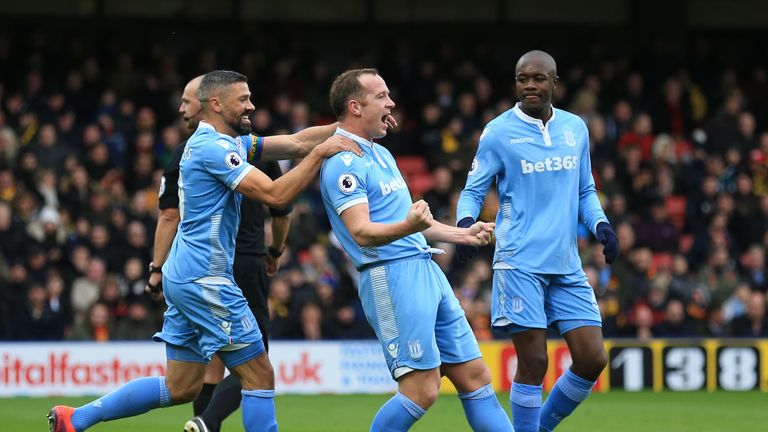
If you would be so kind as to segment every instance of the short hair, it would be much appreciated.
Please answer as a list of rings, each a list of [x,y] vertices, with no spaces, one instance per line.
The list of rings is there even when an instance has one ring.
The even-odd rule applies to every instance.
[[[363,88],[359,81],[360,76],[366,74],[378,75],[378,70],[374,68],[364,68],[362,69],[354,69],[344,72],[336,77],[331,87],[329,96],[331,108],[334,114],[337,118],[341,118],[346,114],[347,108],[347,104],[350,99],[359,99],[363,97]]]
[[[226,70],[217,70],[205,74],[201,80],[198,92],[198,97],[201,102],[206,102],[212,97],[218,95],[225,87],[238,82],[247,82],[247,77],[244,75],[237,72]]]

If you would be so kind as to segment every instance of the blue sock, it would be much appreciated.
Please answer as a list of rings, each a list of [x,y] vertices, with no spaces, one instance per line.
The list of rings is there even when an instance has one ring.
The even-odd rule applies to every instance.
[[[82,431],[100,422],[139,415],[155,408],[171,406],[172,402],[171,397],[165,382],[165,377],[145,377],[130,381],[112,392],[86,405],[76,408],[72,416],[72,424],[77,431]]]
[[[419,419],[424,415],[425,410],[423,409],[404,395],[398,392],[381,407],[374,418],[369,432],[397,432],[406,431]]]
[[[557,381],[551,392],[547,398],[542,410],[540,421],[542,431],[552,431],[566,417],[571,414],[578,405],[586,399],[595,383],[582,378],[578,376],[568,369]]]
[[[539,432],[539,420],[542,403],[542,385],[530,385],[513,382],[511,390],[510,397],[513,421],[513,425],[516,432]]]
[[[478,432],[514,432],[509,419],[497,399],[491,384],[487,384],[479,389],[469,393],[458,394],[458,396],[463,406],[466,417],[473,431]]]
[[[274,401],[275,390],[242,390],[242,417],[244,426],[246,432],[276,432],[278,429]]]

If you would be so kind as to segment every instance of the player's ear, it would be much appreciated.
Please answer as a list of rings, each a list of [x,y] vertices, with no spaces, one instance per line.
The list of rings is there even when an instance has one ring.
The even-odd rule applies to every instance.
[[[223,109],[221,102],[217,97],[211,97],[208,102],[213,110],[213,111],[217,113],[222,113]]]
[[[358,116],[361,114],[361,105],[359,101],[354,99],[350,99],[348,102],[348,112],[353,115]]]
[[[553,85],[554,83],[553,87],[556,87],[557,83],[558,85],[559,80],[559,76],[555,75],[553,79]]]

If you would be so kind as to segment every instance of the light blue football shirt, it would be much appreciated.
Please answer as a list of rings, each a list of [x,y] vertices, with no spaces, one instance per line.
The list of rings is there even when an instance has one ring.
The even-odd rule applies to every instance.
[[[240,220],[240,204],[243,196],[234,190],[253,167],[246,160],[245,142],[250,149],[252,139],[248,136],[234,138],[217,132],[209,123],[200,122],[197,130],[188,140],[180,162],[179,187],[179,207],[181,218],[177,234],[163,268],[164,275],[173,282],[182,283],[212,277],[225,279],[234,285],[232,271],[235,249],[235,240]]]
[[[533,273],[550,274],[570,274],[582,268],[577,249],[577,229],[579,217],[594,234],[597,223],[607,220],[600,204],[591,172],[588,131],[580,117],[563,110],[553,108],[553,115],[546,124],[525,114],[518,105],[490,121],[481,135],[478,149],[457,205],[457,221],[469,216],[476,219],[479,214],[487,191],[492,182],[496,180],[500,206],[496,219],[494,268],[516,268]]]
[[[384,224],[400,222],[405,219],[412,204],[411,195],[392,155],[385,147],[338,128],[336,132],[357,142],[363,150],[363,156],[359,157],[349,152],[339,153],[324,161],[321,170],[321,190],[324,206],[327,213],[333,230],[344,249],[358,268],[368,264],[411,256],[427,252],[428,248],[425,237],[419,232],[378,247],[362,247],[356,244],[340,216],[343,211],[355,205],[369,204],[370,221]]]

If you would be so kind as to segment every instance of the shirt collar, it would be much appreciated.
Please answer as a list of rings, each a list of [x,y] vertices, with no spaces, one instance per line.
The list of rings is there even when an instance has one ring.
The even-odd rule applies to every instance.
[[[221,133],[216,130],[214,126],[202,120],[201,120],[198,125],[198,129],[206,129],[214,132],[218,134],[220,137],[225,138],[231,141],[235,141],[235,138],[232,137],[226,134]]]
[[[526,122],[534,124],[541,126],[544,122],[542,120],[532,117],[523,112],[520,106],[520,101],[513,107],[513,111],[517,117]],[[554,106],[552,106],[552,115],[547,122],[548,123],[555,119],[556,111]]]
[[[372,149],[374,143],[361,137],[357,135],[347,131],[337,126],[336,133],[351,139],[359,143],[359,144],[363,144]]]

